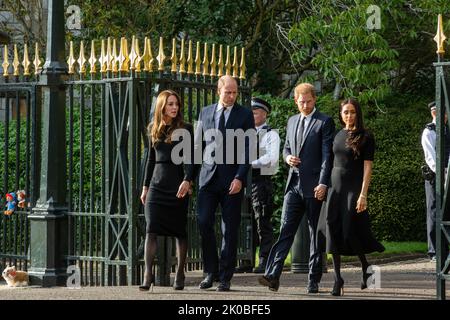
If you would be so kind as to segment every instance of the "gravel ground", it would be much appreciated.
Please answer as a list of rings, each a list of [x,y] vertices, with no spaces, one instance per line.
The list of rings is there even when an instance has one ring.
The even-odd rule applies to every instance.
[[[185,291],[175,291],[170,287],[154,287],[153,292],[140,292],[136,286],[124,287],[84,287],[80,289],[69,289],[65,287],[42,288],[38,287],[16,288],[8,288],[4,282],[0,283],[0,300],[144,300],[308,300],[312,299],[327,300],[334,298],[329,293],[333,285],[333,273],[331,268],[323,277],[319,294],[309,295],[305,293],[307,274],[294,274],[290,272],[284,272],[280,280],[280,288],[278,292],[272,292],[258,284],[257,279],[258,275],[252,274],[236,274],[232,281],[231,291],[226,293],[215,292],[215,287],[207,290],[198,290],[198,285],[203,277],[202,272],[187,272]],[[348,265],[343,267],[342,274],[345,281],[344,296],[336,298],[340,300],[400,300],[431,300],[436,298],[435,264],[424,258],[417,258],[412,260],[392,262],[383,264],[378,263],[380,270],[380,289],[359,290],[361,274],[359,267]],[[447,284],[447,297],[450,297],[450,285]]]

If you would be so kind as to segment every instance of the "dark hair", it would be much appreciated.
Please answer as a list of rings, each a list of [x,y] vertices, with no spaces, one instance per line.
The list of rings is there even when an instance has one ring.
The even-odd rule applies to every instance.
[[[345,122],[343,121],[341,113],[344,106],[350,104],[355,107],[356,115],[355,124],[353,130],[348,130],[346,143],[347,147],[351,148],[356,158],[360,155],[361,148],[365,144],[366,140],[366,135],[367,131],[364,127],[361,107],[360,106],[357,100],[353,98],[349,98],[342,101],[340,105],[339,112],[339,119],[342,125],[345,126]]]

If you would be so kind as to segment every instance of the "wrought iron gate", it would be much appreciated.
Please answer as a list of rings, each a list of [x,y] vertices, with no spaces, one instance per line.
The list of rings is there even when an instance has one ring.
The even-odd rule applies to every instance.
[[[217,77],[223,74],[230,74],[240,79],[242,104],[249,105],[251,91],[245,84],[245,67],[243,50],[239,66],[238,53],[235,47],[233,65],[229,46],[224,60],[222,45],[218,51],[220,61],[216,62],[216,46],[212,45],[211,62],[209,62],[208,45],[204,44],[202,61],[200,43],[196,43],[196,56],[194,60],[191,41],[187,51],[183,41],[180,46],[173,42],[170,70],[166,70],[164,48],[161,38],[158,57],[153,59],[150,38],[144,40],[144,53],[140,55],[139,42],[133,37],[130,47],[126,39],[122,37],[118,54],[116,40],[110,39],[101,41],[101,54],[98,60],[95,53],[96,43],[92,41],[89,60],[85,58],[84,42],[76,48],[71,42],[68,60],[69,78],[66,82],[66,115],[68,235],[67,265],[76,265],[81,273],[82,285],[127,285],[139,283],[143,272],[143,244],[145,237],[145,224],[142,206],[139,201],[143,175],[143,168],[148,152],[148,142],[146,127],[150,120],[151,108],[159,91],[170,87],[179,92],[182,99],[185,119],[190,122],[197,118],[201,107],[214,101]],[[27,269],[29,233],[27,215],[37,199],[39,182],[39,140],[40,88],[38,79],[41,60],[36,46],[34,63],[35,78],[23,77],[20,88],[8,83],[0,84],[0,92],[10,99],[15,94],[27,97],[26,140],[15,139],[19,155],[23,142],[27,145],[23,161],[16,164],[16,174],[13,180],[10,168],[2,175],[4,192],[10,188],[19,189],[23,182],[30,197],[30,207],[25,211],[18,211],[11,217],[2,216],[2,225],[0,255],[4,263],[16,263],[20,259]],[[188,233],[189,237],[188,270],[202,269],[199,235],[196,220],[194,199],[190,206]],[[243,208],[239,259],[251,260],[251,235],[246,232],[251,224],[251,218],[246,201]],[[173,246],[165,240],[166,245],[159,253],[159,266],[168,263],[169,269],[175,263]],[[24,47],[23,54],[24,58],[23,71],[20,64],[7,68],[5,74],[29,73],[28,54]],[[11,142],[9,124],[14,122],[19,133],[22,125],[20,121],[6,120],[3,145],[5,151]],[[168,285],[167,270],[160,270],[160,284]],[[3,161],[5,169],[11,162],[7,152]],[[177,48],[181,50],[181,58],[177,58]],[[8,113],[18,104],[7,107]],[[161,260],[166,251],[169,257]],[[76,49],[79,53],[76,59],[74,53]]]

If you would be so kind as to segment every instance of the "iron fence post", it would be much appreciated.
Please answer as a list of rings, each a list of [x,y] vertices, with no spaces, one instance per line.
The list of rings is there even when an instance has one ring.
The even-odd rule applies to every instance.
[[[40,162],[40,189],[39,198],[29,217],[31,230],[30,253],[31,264],[29,271],[31,283],[46,286],[63,285],[67,277],[66,270],[66,263],[64,256],[67,252],[67,210],[66,195],[67,183],[66,179],[65,102],[65,88],[63,83],[67,74],[67,65],[65,61],[65,30],[60,26],[64,26],[64,2],[57,0],[48,0],[48,20],[46,61],[44,65],[40,81],[42,88],[43,103],[42,108],[42,150]]]

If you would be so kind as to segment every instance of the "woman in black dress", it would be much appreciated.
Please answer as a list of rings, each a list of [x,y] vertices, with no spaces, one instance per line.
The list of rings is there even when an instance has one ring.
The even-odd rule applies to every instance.
[[[149,290],[154,281],[152,273],[153,262],[157,247],[157,235],[176,237],[178,265],[173,288],[181,291],[184,287],[184,269],[187,252],[187,231],[186,233],[188,205],[193,172],[193,165],[191,161],[182,162],[172,158],[172,149],[186,137],[190,147],[193,143],[193,130],[191,125],[183,122],[181,111],[181,101],[177,93],[171,90],[165,90],[158,95],[153,122],[149,124],[148,128],[150,144],[150,153],[146,165],[144,183],[142,193],[140,198],[145,207],[146,230],[145,249],[145,272],[143,282],[139,289],[143,291]],[[177,156],[187,156],[182,154],[173,153]],[[181,138],[173,139],[181,133]]]
[[[340,273],[341,255],[357,255],[361,261],[363,274],[362,276],[361,289],[367,288],[367,281],[371,274],[367,272],[369,266],[365,254],[376,251],[380,252],[384,251],[384,247],[372,235],[367,208],[367,195],[372,173],[372,168],[374,156],[375,144],[373,135],[364,128],[361,109],[359,103],[353,99],[347,99],[341,103],[339,116],[340,122],[345,127],[336,134],[333,145],[334,162],[331,177],[331,186],[328,192],[327,200],[322,207],[321,220],[326,220],[326,230],[327,252],[332,254],[335,274],[335,283],[331,295],[342,296],[344,283]]]

